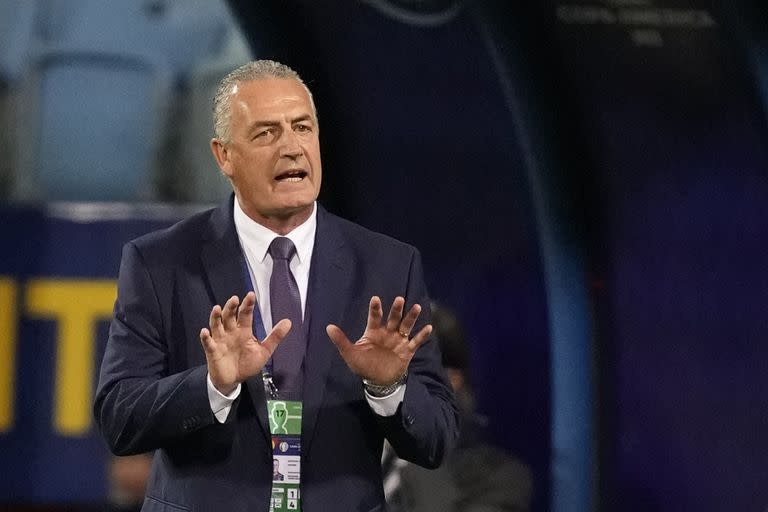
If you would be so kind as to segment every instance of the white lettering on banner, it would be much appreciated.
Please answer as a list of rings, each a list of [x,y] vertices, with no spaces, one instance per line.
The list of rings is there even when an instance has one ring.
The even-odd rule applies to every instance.
[[[602,6],[597,6],[593,3],[562,3],[558,5],[555,12],[557,21],[565,26],[610,26],[624,28],[636,46],[648,46],[657,47],[663,45],[662,30],[682,29],[693,30],[711,29],[717,26],[715,19],[708,10],[702,9],[668,8],[654,7],[651,0],[605,0]]]

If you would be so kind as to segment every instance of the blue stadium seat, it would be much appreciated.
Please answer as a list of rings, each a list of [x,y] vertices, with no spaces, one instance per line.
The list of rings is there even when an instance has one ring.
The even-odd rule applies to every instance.
[[[200,63],[225,51],[231,29],[239,30],[224,0],[183,0],[169,3],[165,18],[163,39],[161,43],[168,60],[176,73],[185,77]]]
[[[152,57],[156,55],[169,65],[174,73],[183,75],[198,61],[219,51],[224,41],[230,14],[223,0],[48,0],[42,16],[42,32],[44,39],[52,44],[65,44],[83,46],[93,46],[116,53],[126,49]]]
[[[17,110],[15,102],[18,91],[19,82],[24,73],[25,66],[35,41],[36,19],[39,1],[35,0],[0,0],[0,156],[0,198],[5,198],[9,195],[17,164],[17,144],[15,134],[15,126]]]
[[[93,49],[63,46],[38,54],[31,64],[31,72],[24,85],[23,97],[27,115],[21,136],[33,153],[25,153],[13,190],[13,198],[21,200],[87,200],[104,201],[153,199],[154,164],[165,123],[164,114],[170,91],[170,78],[165,67],[141,54],[115,53]]]
[[[30,53],[34,38],[36,15],[39,1],[31,0],[1,0],[0,5],[0,81],[7,84],[14,83],[21,77],[26,59]]]
[[[203,62],[194,69],[190,78],[188,100],[184,108],[186,121],[181,127],[179,151],[179,157],[183,164],[184,177],[182,190],[185,197],[198,202],[219,202],[231,192],[231,184],[221,173],[210,150],[209,143],[213,136],[212,101],[220,80],[229,72],[250,60],[252,56],[244,37],[239,28],[233,25],[227,37],[227,42],[220,53]]]
[[[202,197],[188,193],[174,194],[176,190],[204,190],[204,199],[217,197],[230,186],[213,172],[213,182],[198,185],[194,178],[187,184],[188,173],[175,153],[176,141],[184,123],[174,108],[182,102],[191,72],[227,53],[228,34],[237,28],[224,0],[49,0],[44,2],[13,0],[12,4],[27,8],[39,3],[37,11],[24,15],[30,26],[32,51],[26,54],[16,72],[26,77],[19,95],[13,101],[17,119],[4,124],[23,131],[34,144],[21,148],[18,162],[0,165],[0,196],[21,200],[134,200]],[[4,147],[14,142],[0,137],[0,146]],[[176,123],[166,125],[165,120],[172,114]],[[6,4],[0,0],[0,16]],[[165,160],[154,158],[161,153]]]

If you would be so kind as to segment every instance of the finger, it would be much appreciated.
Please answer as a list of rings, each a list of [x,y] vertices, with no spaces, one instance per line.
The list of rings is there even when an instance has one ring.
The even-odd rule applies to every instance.
[[[279,344],[283,340],[290,330],[292,325],[290,319],[282,319],[276,324],[261,344],[261,345],[269,351],[270,355],[272,355]]]
[[[343,357],[347,350],[351,348],[353,345],[343,331],[337,325],[329,324],[326,328],[327,334],[338,350]]]
[[[414,351],[417,349],[427,340],[433,329],[431,324],[428,324],[421,329],[418,334],[411,339],[410,343]]]
[[[369,307],[368,320],[366,330],[378,329],[381,325],[383,314],[382,306],[380,298],[377,296],[372,296],[369,303]]]
[[[211,336],[209,331],[206,327],[200,330],[200,339],[204,349],[207,352],[213,352],[215,349],[215,344],[214,340]]]
[[[224,327],[228,331],[234,330],[237,325],[237,308],[239,304],[239,298],[236,296],[232,296],[225,304],[222,313],[222,319]]]
[[[414,304],[403,319],[398,329],[400,333],[410,334],[421,312],[421,306],[418,304]]]
[[[388,316],[387,323],[387,329],[392,330],[398,330],[402,317],[403,310],[405,302],[403,297],[398,296],[394,300]]]
[[[253,314],[255,307],[255,292],[248,292],[244,298],[238,312],[237,319],[237,326],[243,328],[253,328]]]
[[[210,331],[211,335],[215,337],[221,337],[224,333],[221,315],[221,308],[219,305],[215,305],[212,309],[209,321]]]

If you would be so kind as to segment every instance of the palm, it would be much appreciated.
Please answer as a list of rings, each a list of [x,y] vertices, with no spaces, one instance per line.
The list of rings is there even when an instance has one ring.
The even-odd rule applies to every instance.
[[[394,301],[386,322],[384,323],[381,303],[379,297],[373,297],[370,302],[367,326],[363,334],[355,344],[351,343],[344,332],[338,326],[332,325],[327,326],[328,335],[337,347],[342,357],[350,369],[356,374],[377,383],[384,384],[394,382],[405,373],[416,350],[426,339],[431,331],[431,326],[427,325],[415,336],[409,340],[410,333],[421,311],[421,307],[416,303],[403,318],[404,298],[398,297]]]
[[[223,308],[217,305],[212,310],[210,318],[210,329],[202,329],[200,335],[206,356],[210,378],[215,387],[224,394],[228,394],[241,382],[259,373],[271,356],[277,346],[290,329],[291,324],[289,320],[282,320],[275,326],[270,334],[261,342],[255,338],[252,331],[253,313],[255,305],[255,294],[251,291],[244,299],[238,311],[239,299],[235,296],[229,299]]]
[[[213,350],[209,353],[208,362],[217,366],[217,372],[222,380],[240,382],[260,371],[270,357],[269,351],[261,345],[251,333],[242,333],[238,332],[230,335],[214,336]]]

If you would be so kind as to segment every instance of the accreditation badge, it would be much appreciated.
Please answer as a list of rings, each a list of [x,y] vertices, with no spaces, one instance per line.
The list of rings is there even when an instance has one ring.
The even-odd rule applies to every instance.
[[[301,439],[302,401],[276,400],[268,400],[267,404],[273,452],[273,476],[270,512],[300,511]]]

